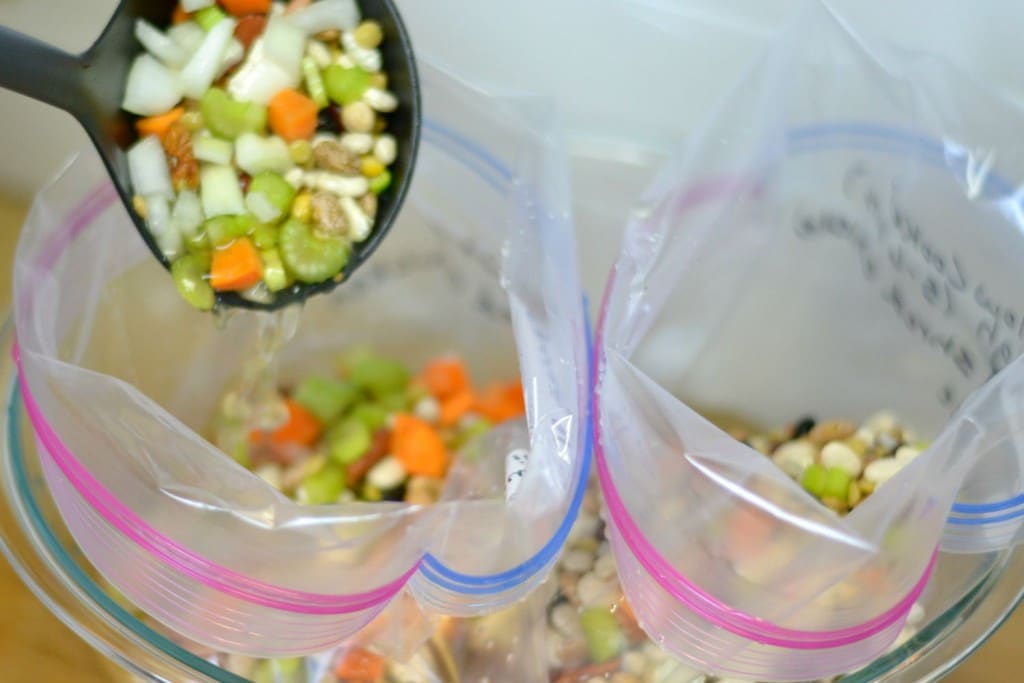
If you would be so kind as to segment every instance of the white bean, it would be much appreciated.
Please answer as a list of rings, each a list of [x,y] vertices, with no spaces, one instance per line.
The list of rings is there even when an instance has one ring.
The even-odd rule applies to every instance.
[[[611,553],[603,553],[598,558],[594,565],[594,572],[597,577],[604,580],[614,579],[616,576],[616,565],[614,557]]]
[[[363,94],[363,101],[376,111],[387,113],[395,111],[399,103],[397,97],[389,91],[374,87],[370,87]]]
[[[391,165],[395,160],[397,156],[397,142],[393,136],[384,134],[378,137],[373,146],[373,151],[374,155],[380,162],[386,166]]]
[[[581,550],[568,550],[562,555],[560,563],[565,570],[578,573],[583,573],[589,571],[594,565],[594,558],[592,554]]]
[[[824,466],[829,468],[834,467],[838,467],[845,471],[853,478],[857,478],[860,474],[863,468],[863,462],[856,452],[843,442],[834,441],[826,444],[821,452],[821,461]]]
[[[778,447],[772,456],[773,462],[789,476],[795,479],[800,477],[806,468],[810,466],[814,461],[817,451],[816,447],[807,440],[798,440],[786,443]]]
[[[348,232],[351,239],[355,242],[360,242],[364,240],[369,236],[372,226],[367,216],[352,197],[355,196],[360,196],[366,192],[355,195],[345,196],[341,196],[341,208],[348,224]],[[360,179],[365,181],[365,177]]]
[[[879,486],[887,481],[897,474],[903,467],[905,463],[900,461],[895,458],[882,458],[871,463],[864,469],[864,478],[876,486]]]
[[[922,451],[912,446],[905,445],[898,448],[894,455],[895,459],[905,464],[906,464],[913,460],[920,455]]]
[[[382,67],[382,59],[380,51],[376,49],[369,49],[361,47],[355,39],[354,31],[347,30],[342,33],[341,39],[341,43],[345,50],[345,56],[349,57],[355,64],[372,73],[379,72]]]
[[[400,485],[406,478],[407,474],[401,463],[393,456],[388,455],[384,458],[374,465],[367,474],[367,480],[369,484],[382,491],[390,490]]]
[[[568,637],[578,637],[583,634],[583,630],[581,620],[579,613],[575,607],[569,603],[563,602],[553,608],[549,618],[552,626],[560,633]]]
[[[602,580],[592,573],[587,573],[581,577],[577,586],[577,593],[581,604],[587,607],[596,606],[604,606],[610,608],[616,603],[619,597],[617,586]]]
[[[433,423],[438,422],[440,415],[440,404],[433,396],[426,396],[418,401],[414,407],[413,411],[416,416],[425,421]]]
[[[343,148],[357,154],[362,155],[367,153],[374,149],[375,143],[372,135],[368,133],[360,133],[351,132],[343,134],[340,138],[340,143]]]

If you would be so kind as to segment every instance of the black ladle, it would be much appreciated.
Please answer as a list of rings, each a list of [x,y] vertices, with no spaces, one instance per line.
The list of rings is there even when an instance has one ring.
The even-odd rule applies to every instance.
[[[125,152],[136,139],[134,116],[120,109],[129,66],[143,48],[133,36],[136,19],[143,18],[157,26],[167,26],[177,0],[121,0],[111,19],[95,43],[81,55],[72,55],[38,40],[0,26],[0,86],[65,110],[79,121],[95,145],[136,228],[155,257],[169,270],[170,264],[149,231],[143,218],[135,211]],[[378,212],[370,238],[356,245],[341,277],[311,285],[296,285],[276,293],[271,302],[252,301],[234,292],[217,293],[218,305],[271,311],[333,289],[346,279],[373,253],[394,223],[410,183],[420,136],[421,112],[419,82],[410,40],[392,0],[357,0],[363,16],[380,22],[386,38],[380,47],[391,90],[398,96],[399,108],[388,117],[389,131],[398,141],[398,156],[391,168],[392,184],[379,198]]]

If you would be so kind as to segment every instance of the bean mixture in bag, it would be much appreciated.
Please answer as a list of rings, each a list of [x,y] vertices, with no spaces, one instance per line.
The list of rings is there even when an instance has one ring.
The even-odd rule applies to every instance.
[[[543,624],[521,620],[515,608],[469,620],[444,619],[432,639],[407,662],[392,661],[363,646],[346,647],[334,654],[318,683],[444,683],[481,680],[479,672],[506,671],[504,660],[524,653],[509,654],[526,635],[515,630],[542,629],[543,657],[546,683],[741,683],[742,679],[709,676],[669,656],[641,630],[620,584],[615,561],[605,535],[601,496],[596,477],[590,478],[580,514],[551,580],[540,592],[549,596],[539,615]],[[836,512],[843,515],[925,447],[891,413],[878,413],[859,425],[846,421],[803,418],[782,429],[762,432],[720,422],[732,435],[769,455],[797,481]],[[253,681],[307,683],[311,668],[300,660],[234,661]],[[915,635],[925,616],[921,606],[916,604],[892,650]],[[524,671],[520,680],[534,680]]]
[[[166,32],[139,18],[134,33],[146,50],[132,63],[122,107],[141,117],[136,124],[140,139],[127,154],[137,209],[166,257],[180,294],[201,311],[213,308],[215,291],[236,291],[264,300],[297,282],[313,284],[341,276],[353,244],[366,240],[373,230],[379,196],[392,183],[389,168],[398,154],[396,138],[387,133],[386,115],[399,107],[397,97],[389,90],[379,48],[384,37],[380,23],[362,20],[355,0],[280,3],[267,0],[184,0]]]
[[[465,365],[454,355],[434,358],[416,374],[405,364],[360,346],[340,354],[335,372],[309,375],[281,396],[288,416],[284,422],[271,430],[252,430],[247,448],[233,453],[268,483],[305,504],[321,504],[350,501],[404,501],[415,504],[429,504],[437,500],[454,453],[498,423],[522,416],[525,408],[519,379],[474,388]]]

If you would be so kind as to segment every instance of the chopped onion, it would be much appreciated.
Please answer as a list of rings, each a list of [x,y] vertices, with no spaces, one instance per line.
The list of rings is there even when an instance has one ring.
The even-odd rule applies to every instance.
[[[167,198],[159,195],[153,195],[145,197],[145,202],[147,213],[147,225],[161,250],[167,258],[172,259],[180,253],[183,245],[182,235],[171,225],[171,215]]]
[[[305,31],[309,36],[328,30],[350,30],[356,28],[360,22],[360,12],[355,0],[319,0],[289,15],[289,20],[296,26]]]
[[[265,138],[253,133],[244,133],[235,140],[235,159],[238,166],[248,174],[255,175],[261,172],[268,171],[283,173],[293,166],[288,150],[288,146],[281,137],[273,136]]]
[[[239,63],[245,55],[245,49],[242,43],[236,39],[232,38],[225,53],[215,79],[222,76],[232,67]]]
[[[181,77],[185,95],[194,99],[199,99],[213,83],[232,39],[236,22],[233,18],[226,17],[211,28],[206,34],[202,43],[181,72]]]
[[[193,236],[201,225],[204,219],[198,195],[193,190],[185,189],[179,193],[171,214],[171,225],[178,232],[184,236]]]
[[[144,199],[147,214],[146,217],[146,223],[151,233],[156,237],[170,230],[170,211],[168,197],[161,195],[146,195]]]
[[[292,77],[280,66],[266,57],[262,37],[254,42],[246,60],[229,80],[227,89],[230,95],[237,100],[254,102],[265,106],[280,90],[297,87],[299,81],[299,76]]]
[[[246,205],[250,212],[262,223],[269,223],[277,220],[282,214],[281,210],[271,202],[263,192],[250,192],[246,197]]]
[[[173,259],[182,251],[183,241],[181,233],[175,229],[171,221],[171,216],[168,199],[159,195],[151,195],[144,198],[147,214],[147,225],[163,254],[169,259]]]
[[[171,109],[181,100],[183,93],[181,78],[177,72],[169,69],[149,54],[143,52],[134,61],[127,77],[122,108],[130,112],[143,116],[150,116],[163,113]]]
[[[206,32],[194,21],[189,21],[174,25],[167,29],[167,36],[182,48],[190,57],[199,48],[206,36]]]
[[[265,56],[283,69],[290,76],[297,79],[301,73],[301,60],[305,54],[307,39],[305,32],[294,25],[286,17],[275,17],[270,19],[263,34],[263,49]]]
[[[175,196],[163,148],[158,138],[154,136],[147,136],[140,140],[127,151],[127,160],[134,193],[141,196],[163,196],[169,198]]]
[[[221,165],[210,165],[202,168],[200,174],[200,191],[203,213],[208,218],[223,215],[242,215],[246,214],[244,200],[238,178],[231,166]]]
[[[137,19],[134,32],[136,37],[148,52],[168,66],[179,68],[185,64],[189,56],[181,46],[151,24],[143,19]]]
[[[201,161],[222,165],[228,165],[231,161],[233,150],[233,146],[230,141],[224,140],[208,135],[199,135],[193,138],[193,154],[195,158]]]
[[[215,0],[181,0],[180,3],[183,10],[188,13],[191,13],[214,4]]]

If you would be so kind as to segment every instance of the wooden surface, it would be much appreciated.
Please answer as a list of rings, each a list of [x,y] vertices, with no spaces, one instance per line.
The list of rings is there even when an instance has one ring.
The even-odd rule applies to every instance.
[[[56,619],[21,583],[6,562],[0,561],[0,647],[0,680],[4,683],[103,683],[112,680],[101,657]],[[1024,611],[1019,611],[1004,627],[966,663],[946,679],[946,683],[1017,683],[1024,679],[1024,626]],[[6,309],[10,290],[10,269],[17,231],[21,224],[23,210],[0,197],[0,302]]]

